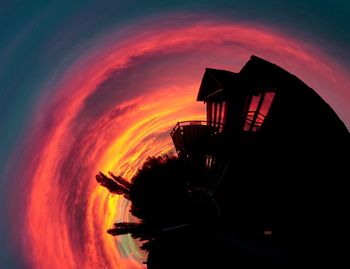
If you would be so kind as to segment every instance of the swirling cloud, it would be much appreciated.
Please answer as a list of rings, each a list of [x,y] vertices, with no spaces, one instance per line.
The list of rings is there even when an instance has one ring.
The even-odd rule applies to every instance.
[[[343,68],[319,49],[267,27],[232,22],[214,18],[191,18],[184,16],[175,16],[169,19],[161,18],[145,24],[132,26],[123,36],[111,34],[105,37],[64,71],[59,81],[54,85],[50,84],[54,89],[42,98],[38,105],[28,138],[18,162],[19,169],[13,173],[21,180],[15,191],[22,195],[14,200],[18,219],[22,218],[20,227],[15,226],[13,232],[30,268],[143,268],[141,260],[146,258],[139,251],[136,243],[128,237],[113,238],[105,232],[117,220],[132,220],[128,212],[128,205],[123,198],[112,196],[95,182],[94,175],[99,171],[111,171],[130,179],[148,156],[164,154],[173,150],[169,134],[176,121],[205,119],[203,104],[195,102],[197,90],[205,67],[210,67],[238,71],[253,53],[283,67],[295,74],[319,92],[336,110],[348,126],[350,126],[349,109],[346,104],[350,98],[348,77]]]

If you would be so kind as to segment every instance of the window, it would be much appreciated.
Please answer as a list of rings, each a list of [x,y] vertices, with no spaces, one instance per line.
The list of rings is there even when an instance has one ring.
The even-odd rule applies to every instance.
[[[246,112],[246,118],[244,126],[244,131],[247,131],[256,132],[259,130],[263,123],[268,113],[274,98],[275,94],[275,92],[264,92],[257,95],[249,96],[248,97],[248,102],[250,102],[248,110]]]
[[[211,155],[206,155],[205,161],[205,165],[207,169],[211,169],[215,164],[215,157],[214,157]]]
[[[226,120],[227,106],[227,102],[225,101],[221,101],[223,102],[207,102],[207,121],[210,126],[213,126],[219,128],[219,131],[222,131]]]

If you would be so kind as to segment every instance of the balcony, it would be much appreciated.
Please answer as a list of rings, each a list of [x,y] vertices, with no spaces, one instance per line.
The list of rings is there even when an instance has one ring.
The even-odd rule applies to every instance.
[[[186,121],[182,122],[178,122],[172,130],[170,134],[174,143],[176,151],[179,156],[181,155],[201,153],[208,152],[213,148],[212,145],[214,138],[218,136],[222,133],[224,126],[221,124],[204,121]]]

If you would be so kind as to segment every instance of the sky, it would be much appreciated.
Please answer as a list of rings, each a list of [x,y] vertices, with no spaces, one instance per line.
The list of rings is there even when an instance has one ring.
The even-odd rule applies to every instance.
[[[346,125],[350,129],[350,52],[350,4],[347,0],[291,1],[236,1],[232,0],[202,1],[117,1],[2,1],[0,4],[0,184],[2,192],[0,199],[0,268],[143,268],[141,261],[146,258],[139,250],[137,244],[127,236],[115,239],[104,232],[116,221],[134,220],[128,213],[128,205],[125,200],[111,195],[94,181],[94,175],[99,171],[111,171],[130,179],[147,157],[173,151],[169,133],[177,121],[205,119],[203,104],[194,101],[205,67],[219,68],[237,72],[253,54],[275,63],[301,78],[329,103]]]

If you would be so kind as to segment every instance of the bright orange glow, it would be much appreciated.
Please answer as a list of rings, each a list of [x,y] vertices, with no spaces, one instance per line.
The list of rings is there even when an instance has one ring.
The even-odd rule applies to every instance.
[[[195,102],[200,80],[207,66],[234,71],[238,71],[252,53],[280,65],[295,74],[320,91],[323,96],[330,96],[329,89],[334,89],[340,93],[339,98],[345,95],[344,89],[350,88],[348,79],[333,62],[317,50],[278,33],[250,26],[201,18],[196,21],[181,26],[182,19],[162,29],[162,24],[157,21],[152,24],[132,29],[127,37],[120,39],[109,36],[73,65],[66,69],[59,83],[47,87],[56,89],[52,95],[47,94],[40,103],[36,117],[31,127],[32,133],[26,146],[26,155],[21,157],[23,169],[18,172],[23,181],[21,188],[24,197],[14,199],[14,203],[26,213],[14,230],[22,232],[19,241],[24,256],[32,268],[68,269],[75,268],[106,268],[133,269],[145,267],[137,260],[142,258],[134,241],[128,235],[115,239],[105,232],[116,221],[126,221],[132,219],[128,212],[128,205],[124,199],[111,195],[94,181],[94,176],[99,171],[110,171],[130,179],[149,155],[158,155],[170,152],[173,148],[169,133],[177,121],[205,119],[205,104]],[[108,89],[101,88],[111,77],[120,75]],[[118,91],[124,94],[114,96]]]

